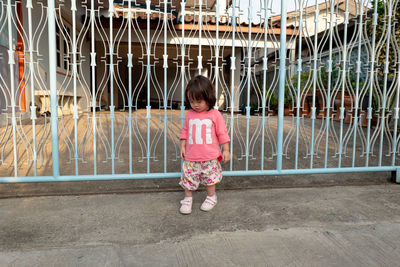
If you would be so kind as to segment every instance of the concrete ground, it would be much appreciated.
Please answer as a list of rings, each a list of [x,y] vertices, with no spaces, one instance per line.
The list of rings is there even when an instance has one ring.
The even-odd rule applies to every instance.
[[[137,181],[1,185],[0,194],[0,266],[399,266],[400,258],[400,186],[389,181],[388,174],[377,174],[374,178],[363,179],[363,173],[355,175],[274,177],[226,177],[219,187],[218,196],[219,202],[215,209],[208,213],[198,210],[206,192],[202,191],[194,193],[194,205],[192,215],[180,215],[178,211],[182,193],[176,185],[177,179]],[[156,184],[160,185],[158,191],[154,189]]]

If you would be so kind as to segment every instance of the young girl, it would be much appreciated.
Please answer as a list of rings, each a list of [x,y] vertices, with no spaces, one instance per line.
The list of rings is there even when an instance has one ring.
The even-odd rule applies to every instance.
[[[190,109],[187,113],[180,138],[181,140],[181,156],[184,161],[180,184],[185,189],[185,197],[181,202],[180,212],[183,214],[190,214],[192,210],[192,191],[197,190],[200,183],[206,185],[207,196],[200,209],[204,211],[210,211],[217,203],[216,188],[216,184],[220,182],[222,178],[222,170],[219,162],[223,160],[224,164],[230,160],[229,143],[230,139],[222,116],[218,110],[213,108],[216,101],[215,90],[210,80],[203,76],[199,75],[189,81],[185,91],[185,100]],[[219,145],[221,143],[223,150],[222,154]]]

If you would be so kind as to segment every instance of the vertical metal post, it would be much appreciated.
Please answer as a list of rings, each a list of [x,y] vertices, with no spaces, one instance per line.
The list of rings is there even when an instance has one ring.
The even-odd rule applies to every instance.
[[[26,6],[28,13],[28,31],[29,53],[29,61],[30,79],[31,101],[31,105],[30,110],[31,108],[32,131],[32,136],[33,156],[33,160],[34,176],[37,176],[37,158],[36,135],[36,121],[37,117],[36,114],[36,110],[34,94],[34,75],[33,52],[33,41],[32,18],[32,11],[33,7],[32,4],[32,0],[28,0]]]
[[[146,7],[147,29],[147,39],[146,43],[147,63],[146,69],[147,73],[146,78],[147,76],[147,107],[146,105],[147,113],[147,117],[146,115],[147,121],[147,173],[150,173],[150,158],[151,154],[150,149],[150,125],[151,115],[150,94],[150,61],[151,49],[150,28],[150,12],[151,14],[150,8],[151,2],[150,0],[146,0]]]
[[[266,97],[266,89],[267,91],[266,84],[266,79],[268,64],[268,60],[267,56],[268,52],[267,43],[268,18],[269,17],[268,10],[268,0],[264,0],[264,9],[265,7],[264,14],[264,47],[263,68],[263,82],[262,91],[263,89],[262,98],[262,129],[261,150],[261,170],[264,170],[264,152],[265,132],[265,119]],[[272,98],[273,97],[272,92],[271,97]]]
[[[313,92],[312,97],[311,118],[312,121],[311,134],[310,159],[310,168],[313,168],[314,146],[315,131],[316,109],[315,104],[316,106],[316,92],[317,76],[317,72],[318,50],[318,33],[319,11],[318,2],[319,1],[315,0],[315,7],[316,5],[315,14],[315,23],[314,44],[314,57],[313,62],[314,60],[313,69]]]
[[[215,70],[215,80],[216,102],[214,106],[214,108],[218,110],[219,100],[219,96],[218,92],[219,86],[219,22],[220,18],[219,7],[219,0],[217,0],[216,3],[216,52],[215,57],[216,55]]]
[[[198,21],[199,29],[199,47],[198,64],[198,74],[201,75],[202,73],[203,66],[202,65],[202,16],[203,18],[202,11],[202,4],[203,6],[202,0],[199,0],[199,17]]]
[[[341,166],[343,141],[343,125],[345,108],[344,107],[344,101],[346,77],[347,57],[347,33],[349,20],[348,1],[349,0],[345,0],[345,11],[344,28],[344,32],[343,53],[343,60],[342,81],[341,99],[340,116],[340,128],[339,151],[338,168],[342,167]],[[358,4],[361,5],[361,3]]]
[[[278,118],[277,141],[277,155],[276,168],[279,172],[282,168],[283,144],[283,133],[284,111],[284,96],[285,90],[286,68],[286,25],[287,15],[286,0],[281,0],[281,14],[280,51],[279,58],[280,56],[279,75],[279,86],[278,109]]]
[[[393,6],[391,0],[385,3],[388,3],[388,14],[387,18],[388,22],[387,31],[386,52],[385,59],[385,63],[383,72],[384,74],[384,86],[382,94],[383,96],[383,100],[381,112],[381,124],[380,135],[379,156],[379,166],[382,166],[383,144],[383,140],[384,134],[386,113],[387,95],[387,86],[389,70],[389,56],[390,48],[392,24],[392,10]]]
[[[164,3],[164,53],[163,57],[164,79],[164,130],[164,173],[168,172],[167,171],[167,144],[168,124],[167,103],[168,99],[167,94],[167,79],[168,61],[167,40],[168,21],[167,6],[167,1],[165,0]]]
[[[400,83],[400,79],[398,76],[397,78],[397,84],[395,88],[395,105],[393,117],[394,121],[393,137],[392,146],[392,166],[395,166],[396,157],[397,141],[397,135],[399,115],[399,107]],[[398,74],[400,74],[400,64],[398,64]],[[398,56],[400,56],[400,51],[398,51]]]
[[[95,17],[94,0],[91,0],[90,16],[91,32],[90,36],[91,36],[91,80],[92,102],[92,117],[93,139],[93,174],[96,175],[97,173],[97,150],[96,129],[97,125],[96,120],[96,89],[95,82],[96,80],[95,75],[96,63],[95,40]]]
[[[234,103],[235,89],[234,80],[236,59],[235,56],[235,48],[236,50],[235,44],[236,22],[236,0],[232,0],[232,46],[231,67],[231,108],[230,137],[231,140],[230,145],[230,151],[233,155],[233,145],[234,139],[233,141],[234,125]],[[233,156],[231,161],[230,159],[230,171],[232,171],[233,167]]]
[[[327,112],[326,117],[326,130],[325,151],[325,155],[324,168],[327,168],[328,154],[329,133],[330,119],[331,94],[332,78],[332,55],[333,43],[333,39],[334,31],[333,33],[334,15],[334,7],[335,1],[331,0],[330,11],[330,18],[329,23],[330,27],[329,32],[329,50],[328,71],[328,80],[327,97],[326,108]]]
[[[185,84],[184,86],[185,78],[185,13],[186,15],[185,7],[186,3],[185,0],[181,0],[181,20],[182,25],[181,42],[181,60],[182,58],[181,65],[181,107],[180,105],[181,113],[181,117],[180,115],[181,123],[181,127],[183,126],[185,117],[184,113],[185,107],[185,94],[184,96],[185,88]]]
[[[109,76],[110,76],[109,80],[110,84],[110,110],[111,132],[111,158],[112,170],[112,174],[115,174],[115,158],[114,135],[114,126],[115,114],[114,109],[115,111],[114,100],[114,66],[113,61],[114,49],[113,26],[113,19],[114,7],[113,0],[109,0],[109,24],[110,30],[109,35],[110,33],[109,40],[110,43],[109,46],[110,71]]]
[[[396,183],[400,184],[400,168],[396,168],[396,170],[394,171],[392,171],[392,181]]]
[[[301,89],[301,84],[302,62],[301,54],[302,50],[302,46],[303,26],[303,2],[304,1],[300,0],[300,9],[299,36],[298,59],[297,74],[298,72],[297,82],[296,113],[296,138],[295,159],[295,169],[299,168],[298,167],[299,142],[300,118],[300,112],[301,104],[300,106],[302,90]]]
[[[181,52],[181,59],[182,57],[181,66],[181,107],[180,105],[181,112],[180,116],[181,122],[181,126],[182,128],[184,123],[185,117],[184,111],[185,109],[185,84],[184,86],[185,78],[185,28],[185,13],[186,15],[185,7],[186,3],[185,0],[181,0],[181,20],[182,25]],[[181,163],[181,167],[182,169],[182,165]],[[181,162],[182,164],[182,159]]]
[[[16,110],[15,95],[16,90],[14,81],[15,77],[14,68],[15,62],[13,46],[12,30],[12,17],[11,0],[7,0],[7,12],[8,34],[8,40],[9,46],[8,55],[10,75],[10,81],[11,99],[12,121],[13,143],[14,168],[14,176],[17,177],[18,175],[18,162],[16,130],[17,126],[15,108]]]
[[[72,46],[73,68],[73,108],[74,130],[74,147],[75,169],[75,174],[77,175],[79,174],[78,157],[78,122],[79,116],[78,118],[77,96],[77,67],[76,56],[77,52],[76,33],[76,10],[77,12],[76,4],[76,0],[72,0],[71,2],[72,20]]]
[[[127,54],[128,60],[128,111],[129,115],[128,116],[128,124],[129,132],[128,130],[129,138],[129,173],[132,174],[132,66],[133,68],[132,61],[132,13],[131,0],[128,0],[128,56]]]
[[[355,167],[356,145],[357,133],[359,117],[358,112],[359,107],[360,89],[360,84],[361,62],[361,44],[363,28],[363,13],[364,7],[360,2],[359,7],[360,5],[359,12],[359,16],[358,39],[359,37],[358,44],[357,64],[356,75],[356,94],[355,99],[354,120],[354,126],[353,130],[354,134],[353,139],[353,148],[352,163],[352,167]]]
[[[58,131],[58,110],[57,106],[58,102],[57,91],[57,77],[56,70],[57,66],[56,61],[56,36],[55,13],[55,0],[48,0],[48,27],[49,49],[49,70],[50,90],[51,122],[52,152],[53,173],[53,177],[56,178],[60,176],[59,161],[59,154]]]
[[[249,23],[248,42],[248,51],[247,82],[247,94],[246,115],[246,150],[245,154],[246,154],[245,168],[246,172],[248,170],[249,156],[249,134],[250,134],[249,130],[250,124],[249,125],[250,119],[250,95],[251,79],[251,75],[252,53],[252,45],[251,41],[252,33],[252,9],[252,1],[249,1],[248,14]]]
[[[374,6],[373,22],[372,39],[371,44],[372,42],[371,53],[371,63],[370,78],[368,87],[369,87],[368,113],[367,116],[368,123],[367,130],[367,136],[366,155],[366,159],[365,166],[368,167],[369,163],[370,146],[371,142],[370,143],[371,133],[372,111],[373,88],[374,84],[375,62],[376,53],[375,49],[376,35],[377,20],[378,16],[377,9],[377,5],[378,1],[375,1]]]

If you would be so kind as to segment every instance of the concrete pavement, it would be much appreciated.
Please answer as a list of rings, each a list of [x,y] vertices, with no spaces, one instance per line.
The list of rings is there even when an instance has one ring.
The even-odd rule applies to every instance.
[[[0,266],[400,266],[400,186],[389,182],[376,185],[326,186],[306,188],[285,188],[242,190],[222,190],[218,192],[219,203],[213,211],[206,213],[199,210],[205,192],[195,192],[193,214],[184,216],[178,212],[182,192],[167,192],[29,197],[0,199]]]

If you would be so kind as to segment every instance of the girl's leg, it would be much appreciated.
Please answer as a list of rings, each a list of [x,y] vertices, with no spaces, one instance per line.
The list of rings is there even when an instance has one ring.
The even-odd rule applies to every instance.
[[[216,191],[216,185],[214,184],[212,185],[206,186],[207,196],[214,196]]]
[[[185,189],[185,198],[180,202],[181,204],[180,212],[183,214],[190,214],[192,210],[192,202],[193,204],[192,195],[192,191]]]
[[[191,191],[187,189],[185,189],[185,197],[192,197],[192,191]]]
[[[215,192],[216,190],[216,186],[215,184],[213,185],[206,186],[207,196],[207,197],[201,206],[200,209],[204,211],[208,211],[212,209],[217,203],[217,197]]]

